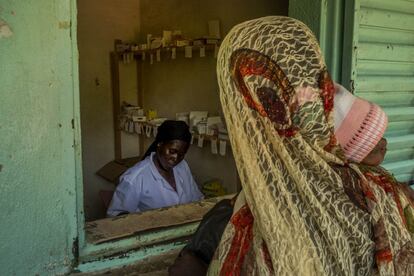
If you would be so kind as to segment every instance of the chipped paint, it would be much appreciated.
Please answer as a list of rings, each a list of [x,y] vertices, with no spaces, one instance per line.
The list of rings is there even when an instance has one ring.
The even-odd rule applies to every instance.
[[[71,25],[70,21],[61,21],[58,23],[59,29],[69,29]]]
[[[0,19],[0,39],[4,38],[8,38],[12,36],[13,34],[13,33],[10,27],[5,21]]]
[[[78,94],[76,35],[72,38],[57,27],[57,21],[70,22],[76,19],[76,0],[63,1],[35,0],[28,5],[27,1],[1,1],[2,11],[0,15],[0,77],[1,88],[0,115],[2,119],[0,133],[2,140],[0,144],[0,162],[3,166],[0,176],[0,192],[3,196],[0,204],[2,225],[8,226],[0,228],[0,275],[62,275],[69,272],[77,256],[72,241],[78,236],[77,203],[77,171],[75,161],[75,149],[71,147],[75,134],[69,123],[71,119],[77,116],[74,102]],[[58,127],[59,122],[63,127]]]

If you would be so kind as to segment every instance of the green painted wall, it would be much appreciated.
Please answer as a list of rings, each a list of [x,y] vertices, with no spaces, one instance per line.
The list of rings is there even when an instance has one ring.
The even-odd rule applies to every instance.
[[[383,165],[395,175],[400,181],[413,183],[414,179],[414,56],[414,1],[396,0],[392,1],[382,0],[356,0],[347,2],[347,12],[355,14],[353,18],[346,17],[346,24],[350,29],[346,40],[349,62],[343,72],[344,78],[353,89],[355,94],[378,104],[383,107],[388,116],[389,122],[387,131],[385,135],[388,141],[388,150]]]
[[[397,0],[393,1],[383,0],[319,0],[315,1],[299,0],[291,0],[289,6],[289,15],[303,21],[314,31],[318,38],[329,70],[334,80],[340,82],[359,96],[374,102],[383,107],[389,118],[389,124],[385,136],[388,140],[388,151],[383,165],[394,174],[401,181],[413,183],[414,179],[414,94],[413,87],[414,65],[414,0]]]
[[[342,51],[343,47],[344,25],[343,26],[345,0],[315,0],[311,1],[307,0],[289,0],[289,16],[302,21],[310,28],[318,39],[325,59],[325,61],[332,78],[338,82],[342,82],[341,76],[342,70]]]
[[[289,16],[300,20],[308,26],[314,33],[318,39],[320,36],[321,12],[321,7],[323,0],[311,0],[313,1],[305,0],[289,0]]]
[[[77,233],[74,130],[72,128],[72,121],[76,104],[77,85],[77,60],[75,42],[71,38],[71,12],[75,6],[73,1],[30,0],[24,1],[0,0],[0,138],[0,195],[1,222],[0,233],[0,275],[51,275],[67,272],[73,260],[72,245]],[[11,29],[12,35],[7,37],[3,35],[5,29]],[[76,22],[72,22],[73,29]]]

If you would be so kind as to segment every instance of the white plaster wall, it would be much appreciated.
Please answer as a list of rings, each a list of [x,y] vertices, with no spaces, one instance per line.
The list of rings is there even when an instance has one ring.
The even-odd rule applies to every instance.
[[[288,0],[258,0],[254,1],[236,0],[212,0],[208,1],[194,0],[125,0],[121,1],[101,0],[78,1],[79,24],[78,33],[80,60],[80,77],[84,184],[85,190],[85,210],[87,220],[104,216],[103,206],[98,196],[99,189],[114,189],[113,185],[94,174],[98,169],[114,158],[112,111],[112,98],[110,82],[109,53],[113,48],[113,40],[117,38],[124,40],[139,40],[144,42],[147,33],[162,34],[163,30],[181,30],[185,36],[198,37],[208,34],[207,20],[217,19],[221,21],[222,38],[236,24],[246,20],[268,15],[287,15],[288,7]],[[221,110],[218,95],[218,89],[215,72],[216,61],[209,52],[206,58],[195,57],[191,59],[184,59],[180,53],[174,61],[168,61],[164,55],[163,61],[152,65],[145,63],[142,72],[144,100],[144,107],[157,109],[159,116],[174,117],[176,112],[195,110],[207,110],[213,115],[218,115]],[[198,183],[214,178],[220,178],[231,192],[236,190],[237,173],[229,147],[227,157],[215,156],[210,153],[210,149],[206,147],[202,149],[192,146],[186,158]],[[120,70],[122,97],[133,103],[136,99],[137,80],[135,62],[128,65],[122,65]],[[124,157],[138,154],[137,137],[124,135],[123,140]],[[149,144],[152,140],[146,139],[145,144]]]

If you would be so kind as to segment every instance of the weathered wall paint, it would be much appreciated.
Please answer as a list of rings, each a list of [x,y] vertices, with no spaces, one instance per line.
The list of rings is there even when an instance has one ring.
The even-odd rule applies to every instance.
[[[71,38],[71,28],[60,28],[62,22],[71,22],[71,16],[75,6],[72,1],[27,0],[29,1],[0,1],[0,15],[13,31],[13,35],[0,40],[0,135],[1,139],[0,148],[0,195],[1,222],[0,233],[0,275],[52,275],[67,272],[73,260],[72,246],[77,234],[76,197],[74,145],[74,132],[71,121],[74,117],[74,90],[77,95],[77,80],[73,78],[73,71],[76,67],[76,49]]]
[[[7,38],[13,35],[12,31],[9,26],[6,22],[0,19],[0,39],[3,38]]]
[[[388,116],[388,127],[385,136],[388,141],[388,149],[383,166],[392,172],[398,180],[412,183],[414,179],[414,85],[414,1],[361,0],[357,0],[347,8],[355,15],[352,21],[347,23],[353,27],[348,38],[350,46],[348,56],[352,62],[344,73],[352,86],[355,94],[372,101],[383,107]]]

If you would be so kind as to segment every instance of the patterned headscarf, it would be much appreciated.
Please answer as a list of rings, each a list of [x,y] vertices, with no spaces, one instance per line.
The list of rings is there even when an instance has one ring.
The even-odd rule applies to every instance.
[[[220,49],[217,69],[221,101],[238,170],[241,180],[246,204],[236,211],[226,229],[209,269],[209,275],[304,275],[366,275],[372,272],[374,261],[374,243],[371,238],[371,215],[353,204],[344,191],[342,179],[332,167],[346,165],[346,159],[334,136],[333,119],[333,107],[334,87],[328,73],[317,41],[306,25],[289,17],[271,16],[245,22],[234,27],[226,37]]]

